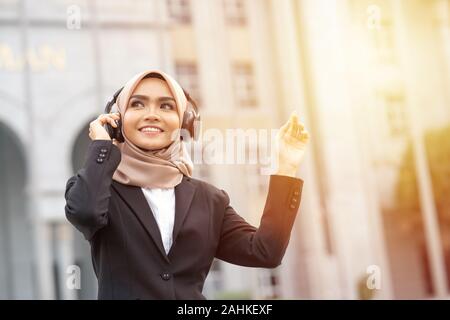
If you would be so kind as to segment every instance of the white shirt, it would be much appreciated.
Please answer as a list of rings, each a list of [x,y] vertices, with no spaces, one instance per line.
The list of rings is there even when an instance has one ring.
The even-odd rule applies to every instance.
[[[148,203],[152,211],[159,228],[162,240],[166,254],[168,254],[173,241],[172,237],[173,233],[175,213],[175,195],[174,188],[141,188]]]

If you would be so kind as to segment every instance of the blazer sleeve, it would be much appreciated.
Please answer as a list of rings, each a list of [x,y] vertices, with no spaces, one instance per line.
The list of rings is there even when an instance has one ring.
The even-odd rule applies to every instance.
[[[67,181],[65,193],[66,204],[65,209],[66,218],[81,232],[87,240],[91,240],[95,233],[97,231],[108,223],[108,214],[109,200],[111,196],[110,188],[112,181],[112,177],[121,160],[121,153],[117,146],[114,145],[111,140],[92,140],[88,147],[83,168]]]
[[[288,244],[291,232],[300,203],[301,195],[303,184],[303,180],[291,177],[271,174],[268,193],[264,209],[259,228],[250,225],[239,215],[235,211],[229,204],[230,199],[226,192],[222,190],[225,204],[225,209],[218,248],[216,252],[216,257],[227,262],[243,266],[254,267],[274,268],[280,265]]]

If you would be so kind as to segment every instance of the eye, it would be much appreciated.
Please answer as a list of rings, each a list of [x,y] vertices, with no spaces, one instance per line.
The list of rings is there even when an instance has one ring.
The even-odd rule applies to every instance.
[[[168,110],[173,110],[176,108],[171,104],[167,103],[163,103],[162,105],[161,103],[161,108]]]
[[[138,100],[135,100],[131,102],[130,105],[132,107],[144,107],[143,103],[142,102]]]

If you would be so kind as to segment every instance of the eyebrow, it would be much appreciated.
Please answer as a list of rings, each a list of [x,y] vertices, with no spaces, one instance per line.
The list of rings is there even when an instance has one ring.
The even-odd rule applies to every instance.
[[[156,99],[158,101],[171,101],[175,102],[175,99],[171,97],[165,96],[163,96]],[[145,95],[134,95],[129,98],[136,98],[148,101],[149,99],[150,101],[150,97],[149,97]]]

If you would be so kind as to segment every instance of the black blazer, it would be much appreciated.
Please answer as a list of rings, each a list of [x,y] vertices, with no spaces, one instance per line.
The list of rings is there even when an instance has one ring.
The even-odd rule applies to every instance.
[[[270,176],[269,190],[259,229],[250,225],[231,207],[229,198],[226,192],[202,181],[184,176],[182,182],[175,187],[175,217],[172,248],[166,255],[157,223],[140,187],[125,185],[111,179],[121,159],[121,152],[110,140],[95,140],[90,143],[86,156],[84,167],[68,180],[65,193],[65,213],[67,218],[84,236],[90,242],[93,265],[98,281],[98,299],[205,299],[201,292],[214,257],[241,266],[273,268],[280,265],[289,241],[291,230],[299,207],[303,183],[301,179],[276,175]]]

